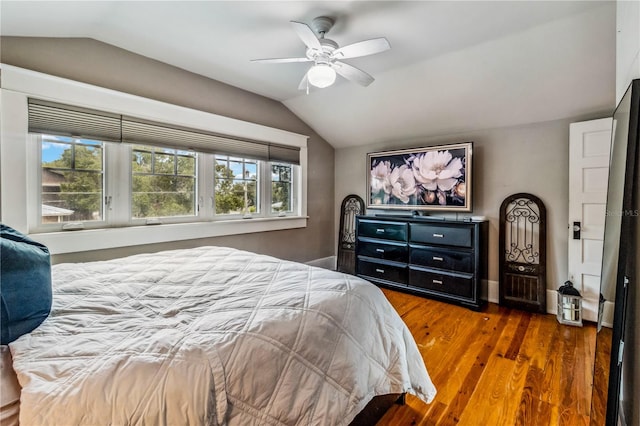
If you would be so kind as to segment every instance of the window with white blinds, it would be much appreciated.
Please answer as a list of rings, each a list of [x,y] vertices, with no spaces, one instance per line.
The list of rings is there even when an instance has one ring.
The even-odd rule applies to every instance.
[[[138,144],[215,154],[232,155],[259,160],[300,164],[299,148],[253,140],[236,138],[195,129],[180,127],[112,113],[30,98],[28,102],[28,126],[31,133],[51,134],[121,143]]]
[[[232,118],[21,68],[2,63],[0,147],[0,220],[46,245],[53,254],[71,253],[195,239],[302,228],[307,226],[307,191],[308,137],[298,133]],[[216,194],[216,180],[222,176],[227,178],[226,194]],[[217,160],[222,157],[228,157],[227,171]],[[218,201],[230,207],[226,210],[215,205]],[[56,232],[62,230],[78,230],[74,232]]]
[[[38,203],[42,207],[38,225],[39,232],[147,224],[190,222],[210,220],[295,215],[295,192],[297,169],[300,161],[299,148],[233,137],[96,110],[29,98],[28,103],[28,130],[40,143],[40,199]],[[100,164],[99,172],[73,169],[66,165],[80,154],[95,168]],[[111,195],[129,193],[127,199]],[[100,152],[96,151],[95,144],[99,144]],[[285,170],[277,174],[273,170]]]

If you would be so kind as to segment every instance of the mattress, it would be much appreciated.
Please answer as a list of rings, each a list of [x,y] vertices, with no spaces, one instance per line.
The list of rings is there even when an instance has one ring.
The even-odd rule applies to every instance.
[[[225,247],[202,247],[137,255],[110,261],[54,265],[52,269],[53,289],[53,311],[40,327],[10,344],[14,367],[21,387],[20,424],[112,424],[347,425],[374,395],[409,392],[429,403],[436,393],[416,344],[405,324],[377,287],[358,277]]]

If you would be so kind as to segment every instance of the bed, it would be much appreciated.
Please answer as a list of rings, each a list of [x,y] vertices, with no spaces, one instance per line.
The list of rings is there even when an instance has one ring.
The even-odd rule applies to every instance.
[[[66,424],[110,424],[349,425],[375,396],[410,393],[429,403],[436,393],[416,344],[404,323],[378,288],[358,277],[234,249],[213,246],[138,255],[107,261],[52,266],[53,306],[50,315],[39,327],[9,344],[14,366],[21,388],[20,423],[24,425]]]

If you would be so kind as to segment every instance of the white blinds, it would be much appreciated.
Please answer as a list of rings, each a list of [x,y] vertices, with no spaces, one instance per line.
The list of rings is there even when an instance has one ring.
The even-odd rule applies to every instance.
[[[36,133],[45,133],[114,142],[121,142],[121,127],[119,115],[49,102],[29,99],[28,104],[28,122],[29,132]]]
[[[29,99],[29,132],[38,133],[47,133],[113,142],[119,142],[191,150],[198,152],[222,154],[269,161],[277,161],[295,164],[299,164],[299,148],[280,145],[260,141],[240,139],[189,128],[184,128],[111,113],[34,99]]]

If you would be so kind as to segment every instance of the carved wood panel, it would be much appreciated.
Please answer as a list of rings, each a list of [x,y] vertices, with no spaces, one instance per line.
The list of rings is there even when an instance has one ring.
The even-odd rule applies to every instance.
[[[526,193],[519,193],[507,197],[503,202],[500,209],[499,261],[500,275],[499,296],[501,305],[537,312],[546,313],[546,209],[542,201],[536,196]]]
[[[344,272],[351,274],[355,274],[355,252],[356,234],[355,221],[356,215],[364,214],[364,202],[362,198],[357,195],[351,194],[344,199],[341,206],[337,266],[337,271]]]

